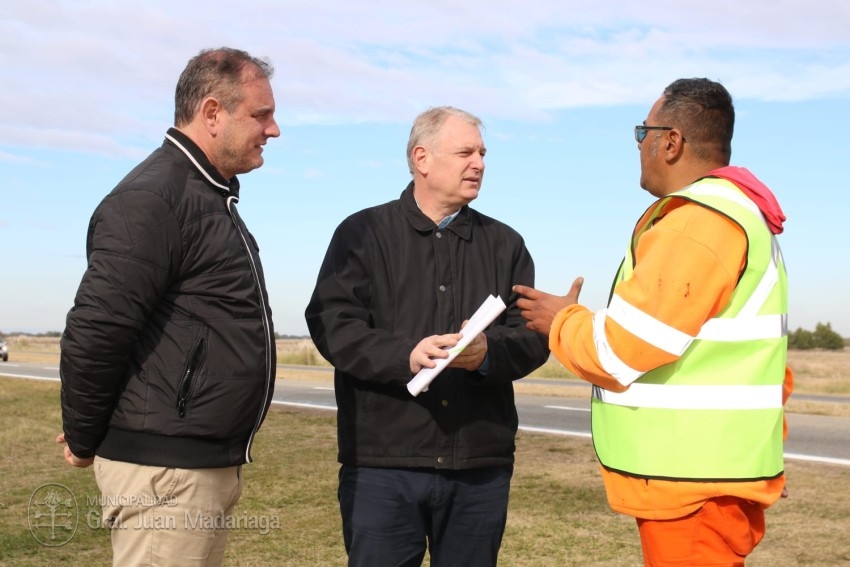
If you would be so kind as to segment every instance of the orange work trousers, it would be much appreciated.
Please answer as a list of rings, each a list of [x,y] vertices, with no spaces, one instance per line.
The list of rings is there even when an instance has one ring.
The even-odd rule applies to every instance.
[[[651,520],[636,518],[646,567],[744,567],[746,556],[750,554],[763,537],[765,532],[764,506],[756,503],[735,497],[718,497],[707,501],[700,509],[687,516],[671,520]]]

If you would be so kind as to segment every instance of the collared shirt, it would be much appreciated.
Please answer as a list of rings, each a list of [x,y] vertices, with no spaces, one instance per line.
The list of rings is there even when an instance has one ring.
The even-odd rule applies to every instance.
[[[454,213],[450,215],[443,218],[438,224],[437,228],[442,229],[446,228],[459,213],[461,211],[459,210]]]

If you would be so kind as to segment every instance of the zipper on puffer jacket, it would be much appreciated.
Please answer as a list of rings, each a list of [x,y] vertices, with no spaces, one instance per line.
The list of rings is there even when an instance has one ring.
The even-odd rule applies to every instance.
[[[199,337],[196,341],[190,353],[182,378],[178,387],[177,408],[179,417],[184,417],[186,413],[186,405],[192,389],[193,380],[198,369],[202,364],[206,354],[206,341],[203,337]]]
[[[270,324],[268,307],[263,293],[264,287],[260,277],[256,262],[250,246],[243,230],[242,223],[235,205],[238,201],[237,197],[231,195],[226,198],[226,205],[234,225],[242,241],[243,248],[247,256],[255,283],[260,304],[262,321],[264,329],[265,341],[266,377],[265,392],[258,416],[247,442],[245,449],[245,463],[251,463],[251,449],[255,435],[259,429],[273,388],[272,375],[275,363],[274,356],[275,349]]]

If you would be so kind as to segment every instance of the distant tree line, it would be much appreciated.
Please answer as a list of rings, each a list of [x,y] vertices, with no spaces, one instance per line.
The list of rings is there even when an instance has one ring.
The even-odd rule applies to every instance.
[[[799,328],[788,334],[788,348],[804,350],[817,348],[831,350],[839,350],[843,349],[845,345],[845,339],[831,328],[831,324],[818,323],[813,332]]]

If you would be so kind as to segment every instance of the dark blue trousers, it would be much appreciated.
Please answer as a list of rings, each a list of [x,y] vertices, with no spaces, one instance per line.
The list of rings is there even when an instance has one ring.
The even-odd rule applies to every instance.
[[[348,466],[342,465],[339,475],[339,497],[345,547],[348,554],[350,567],[384,567],[421,566],[428,545],[432,567],[462,566],[467,567],[488,567],[496,565],[506,522],[512,465],[465,470],[409,469],[392,469]]]

